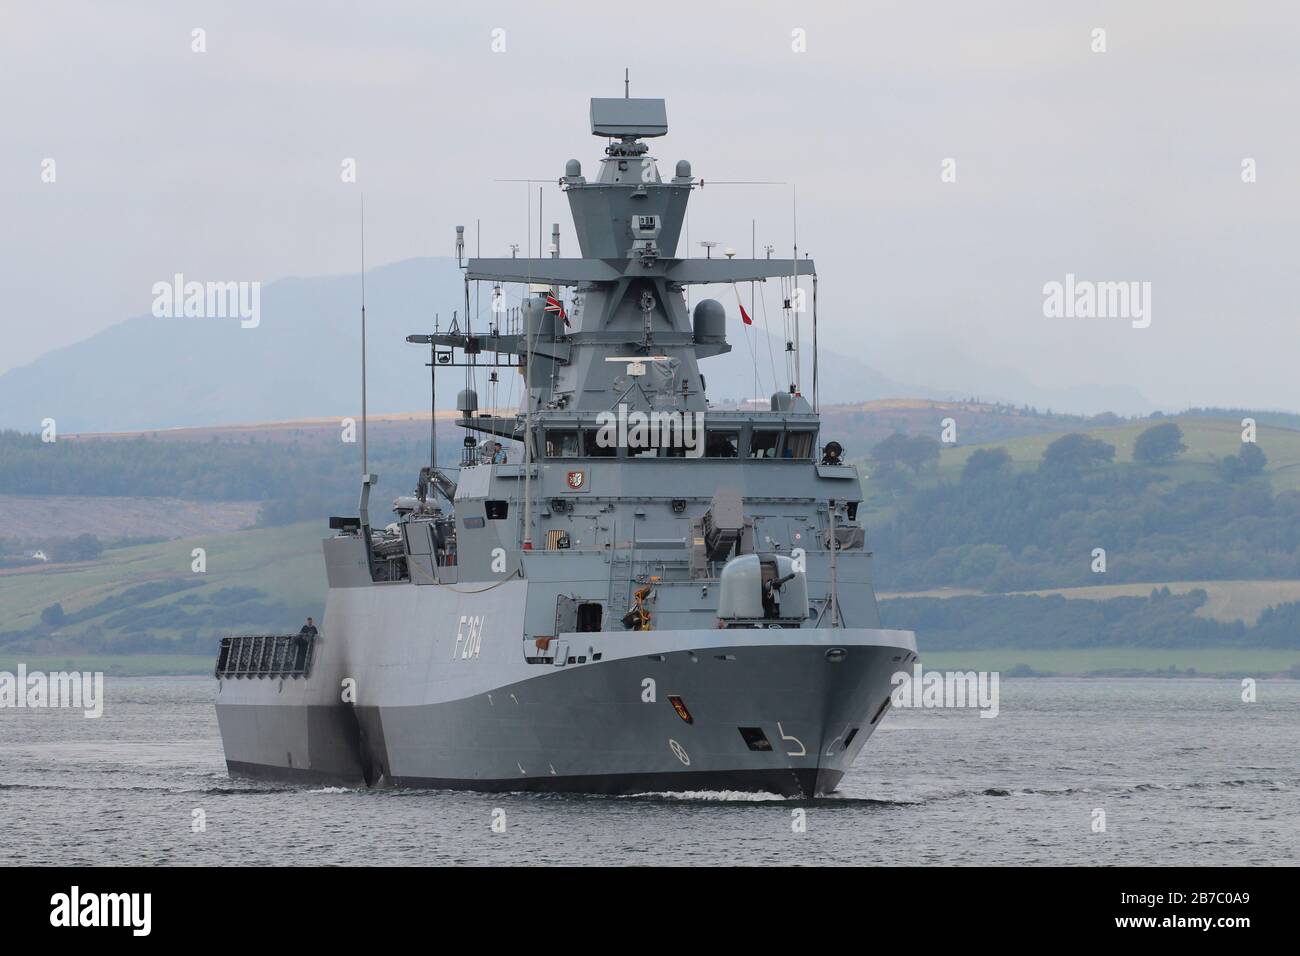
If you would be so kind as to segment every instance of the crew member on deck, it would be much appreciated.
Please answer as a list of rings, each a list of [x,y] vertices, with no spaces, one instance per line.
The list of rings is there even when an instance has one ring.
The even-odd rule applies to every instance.
[[[295,669],[301,669],[305,667],[307,649],[318,634],[318,630],[314,624],[313,618],[308,617],[306,623],[295,637],[293,641],[296,653],[296,662]]]
[[[507,463],[507,454],[500,442],[496,442],[494,445],[494,452],[492,460],[494,464],[503,464]]]

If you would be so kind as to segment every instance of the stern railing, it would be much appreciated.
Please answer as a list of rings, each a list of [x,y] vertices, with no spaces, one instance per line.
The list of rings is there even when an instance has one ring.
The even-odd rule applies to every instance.
[[[237,635],[221,638],[214,674],[218,678],[296,678],[309,676],[313,660],[316,638],[299,635]]]

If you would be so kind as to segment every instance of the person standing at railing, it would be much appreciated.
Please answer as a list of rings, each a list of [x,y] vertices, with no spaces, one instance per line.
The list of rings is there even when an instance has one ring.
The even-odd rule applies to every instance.
[[[295,669],[300,670],[305,668],[307,650],[311,643],[317,637],[318,631],[312,618],[308,617],[306,623],[294,638],[295,656],[296,660]]]

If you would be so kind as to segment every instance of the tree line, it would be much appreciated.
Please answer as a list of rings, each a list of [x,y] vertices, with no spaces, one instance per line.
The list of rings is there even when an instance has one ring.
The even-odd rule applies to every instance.
[[[1273,494],[1270,482],[1261,473],[1268,456],[1254,443],[1221,461],[1215,478],[1173,484],[1168,476],[1145,465],[1167,461],[1181,452],[1182,436],[1175,423],[1161,423],[1139,436],[1142,463],[1115,465],[1113,445],[1083,434],[1067,434],[1049,445],[1035,471],[1013,472],[1005,449],[979,449],[970,456],[958,481],[948,481],[898,497],[892,520],[868,535],[876,557],[876,582],[881,590],[919,590],[943,585],[994,591],[1161,580],[1300,577],[1300,492]]]
[[[1300,603],[1290,602],[1266,609],[1252,626],[1239,621],[1225,622],[1195,615],[1207,600],[1206,592],[1200,588],[1183,594],[1171,594],[1167,587],[1154,589],[1148,597],[1117,597],[1102,601],[1038,595],[964,596],[945,598],[903,598],[881,601],[880,609],[883,626],[911,629],[923,634],[926,649],[941,650],[1000,647],[1043,648],[1090,647],[1183,647],[1300,648]]]

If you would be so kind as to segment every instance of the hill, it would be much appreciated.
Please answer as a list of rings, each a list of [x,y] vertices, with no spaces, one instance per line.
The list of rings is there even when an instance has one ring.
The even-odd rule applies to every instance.
[[[98,561],[64,567],[50,565],[35,573],[0,575],[0,649],[57,654],[72,648],[80,652],[139,653],[208,653],[217,637],[235,631],[279,631],[300,626],[306,615],[321,616],[325,590],[320,541],[329,532],[313,522],[282,527],[196,537],[106,551]],[[206,572],[192,572],[192,549],[206,550]],[[58,623],[43,624],[42,613],[56,604],[60,607]]]
[[[1196,415],[1178,415],[1116,424],[1098,425],[1082,424],[1069,430],[1102,440],[1115,447],[1115,464],[1133,463],[1133,445],[1141,432],[1160,422],[1173,422],[1180,427],[1187,450],[1170,463],[1150,467],[1151,471],[1174,481],[1206,480],[1215,478],[1214,466],[1225,457],[1241,450],[1241,419],[1209,418]],[[1036,467],[1048,445],[1065,433],[1059,429],[988,443],[965,444],[944,449],[936,478],[957,478],[972,453],[983,447],[998,447],[1006,450],[1014,463],[1022,467]],[[1275,492],[1300,489],[1300,429],[1257,423],[1257,441],[1270,458],[1265,471]],[[1243,416],[1258,415],[1262,413],[1243,412]]]
[[[1041,463],[1044,452],[1062,433],[1024,436],[986,445],[943,449],[936,464],[916,471],[873,463],[866,517],[873,549],[878,553],[877,582],[886,591],[916,591],[936,587],[964,587],[999,592],[1096,585],[1101,583],[1231,579],[1300,579],[1300,432],[1269,425],[1258,429],[1258,446],[1269,459],[1261,476],[1228,481],[1219,462],[1241,448],[1240,423],[1193,417],[1170,419],[1181,427],[1187,450],[1169,463],[1151,465],[1132,462],[1132,442],[1152,421],[1078,430],[1113,447],[1113,461],[1078,469],[1050,471]],[[1005,451],[1010,462],[998,472],[967,479],[963,467],[980,448]],[[1105,569],[1094,568],[1094,549],[1105,549]]]
[[[35,435],[0,431],[0,532],[27,549],[49,546],[51,540],[88,531],[107,541],[118,537],[181,536],[350,513],[356,504],[359,445],[344,442],[339,418],[319,418],[292,421],[62,435],[50,444]],[[1079,420],[989,404],[890,399],[876,402],[823,406],[824,431],[858,456],[896,427],[920,434],[935,432],[943,418],[960,414],[965,434],[988,439],[1059,429]],[[370,468],[381,476],[375,494],[380,502],[410,491],[429,453],[429,413],[425,412],[377,414],[370,419]],[[439,461],[445,468],[459,462],[464,431],[454,426],[455,411],[438,412]]]
[[[875,553],[883,613],[890,624],[918,629],[924,647],[941,654],[1019,653],[1018,662],[1041,671],[1051,661],[1082,667],[1073,650],[1092,647],[1086,670],[1114,670],[1120,660],[1206,670],[1207,660],[1285,664],[1300,639],[1300,494],[1293,488],[1300,456],[1300,432],[1275,425],[1260,426],[1257,441],[1269,458],[1261,476],[1236,480],[1225,479],[1217,462],[1240,449],[1240,422],[1196,415],[1176,417],[1188,449],[1171,463],[1147,466],[1132,461],[1132,442],[1151,422],[1076,419],[981,403],[917,399],[825,407],[825,431],[866,455],[882,434],[899,428],[932,436],[943,418],[954,418],[960,436],[1004,435],[994,441],[943,448],[936,463],[888,488],[879,479],[877,462],[867,459],[869,545]],[[204,501],[242,501],[252,488],[264,512],[308,500],[311,520],[294,523],[292,510],[278,514],[281,525],[232,532],[214,525],[178,540],[108,549],[99,560],[0,575],[0,655],[209,653],[215,637],[228,632],[296,628],[305,615],[322,613],[324,586],[319,550],[324,516],[334,503],[344,512],[355,505],[356,447],[339,443],[338,422],[328,419],[70,437],[48,447],[30,436],[0,437],[0,482],[34,481],[75,495],[82,475],[96,474],[93,491],[185,480],[186,506],[204,512]],[[406,489],[428,452],[427,413],[377,416],[371,450],[397,491]],[[1114,461],[1069,474],[1045,474],[1041,457],[1052,442],[1075,429],[1115,445]],[[963,469],[975,450],[1005,449],[1011,467],[977,480],[963,479]],[[77,496],[86,527],[95,527],[96,502],[109,509],[140,498]],[[192,547],[207,548],[208,571],[200,576],[189,571]],[[442,427],[443,460],[456,454],[459,430]],[[1092,547],[1108,550],[1105,575],[1090,571]],[[159,519],[179,499],[154,503]],[[1122,657],[1140,647],[1147,657]]]
[[[1178,596],[1197,591],[1205,592],[1205,601],[1193,612],[1195,616],[1226,623],[1240,621],[1247,625],[1255,625],[1263,611],[1281,604],[1300,602],[1300,579],[1286,580],[1258,580],[1244,581],[1222,580],[1147,582],[1008,592],[1012,596],[1026,595],[1039,596],[1057,595],[1068,600],[1105,601],[1119,597],[1146,597],[1156,588],[1163,588]],[[883,601],[925,598],[979,597],[985,593],[971,589],[938,588],[920,592],[881,592],[878,597]]]
[[[36,433],[45,418],[54,418],[61,433],[120,431],[336,417],[359,414],[359,275],[280,279],[262,287],[258,325],[244,329],[238,319],[132,317],[84,341],[47,354],[28,365],[0,374],[0,428]],[[452,258],[418,258],[368,270],[366,283],[369,357],[369,409],[376,414],[428,407],[427,348],[406,344],[406,334],[430,330],[437,314],[446,329],[454,312],[465,313],[462,275]],[[743,339],[738,318],[730,330],[733,352],[701,363],[712,396],[718,400],[754,398],[757,368],[761,399],[771,395],[774,370],[784,386],[784,344],[753,325]],[[821,395],[828,402],[863,401],[902,393],[944,399],[943,391],[901,384],[821,343]],[[456,392],[465,385],[458,369],[439,378],[439,408],[454,408]],[[502,375],[502,405],[518,405],[517,376]],[[486,329],[489,306],[484,300],[475,326]],[[506,286],[509,305],[518,305],[518,286]],[[805,350],[805,365],[811,370],[811,349]],[[478,389],[487,403],[482,374]]]
[[[104,541],[150,537],[184,537],[201,534],[218,534],[253,526],[256,522],[262,503],[254,501],[222,501],[146,496],[18,495],[0,494],[0,525],[6,537],[38,547],[57,539],[74,537],[91,529]]]

